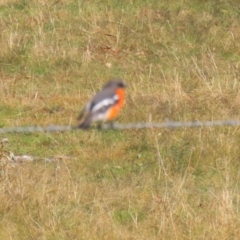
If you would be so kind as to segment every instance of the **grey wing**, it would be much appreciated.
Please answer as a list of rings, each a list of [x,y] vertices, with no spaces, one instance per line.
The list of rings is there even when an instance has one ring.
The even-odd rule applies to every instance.
[[[105,119],[105,117],[107,109],[114,105],[119,101],[119,97],[115,93],[114,89],[104,89],[96,94],[92,100],[87,104],[80,114],[78,118],[79,121],[80,119],[80,123],[79,127],[84,128],[85,128],[89,127],[92,121],[100,121]]]
[[[91,112],[95,113],[96,112],[104,112],[110,107],[114,105],[119,101],[119,97],[116,95],[113,96],[109,98],[106,98],[103,100],[92,106]]]

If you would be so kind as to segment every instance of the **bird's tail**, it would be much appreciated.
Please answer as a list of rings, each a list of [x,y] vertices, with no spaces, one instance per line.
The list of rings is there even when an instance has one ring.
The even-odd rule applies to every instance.
[[[86,129],[89,128],[92,122],[93,117],[91,113],[87,113],[89,114],[80,114],[80,115],[78,119],[79,121],[80,119],[80,122],[78,126],[78,128]]]

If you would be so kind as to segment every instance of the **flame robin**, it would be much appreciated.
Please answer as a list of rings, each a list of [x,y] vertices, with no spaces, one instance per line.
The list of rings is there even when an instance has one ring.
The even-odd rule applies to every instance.
[[[124,90],[126,86],[126,84],[120,79],[114,79],[109,81],[109,82],[105,84],[101,91],[97,92],[95,96],[90,100],[82,111],[78,118],[79,121],[80,119],[80,123],[77,127],[85,129],[90,126],[92,122],[101,121],[101,122],[113,120],[118,114],[121,108],[123,107],[124,103]]]

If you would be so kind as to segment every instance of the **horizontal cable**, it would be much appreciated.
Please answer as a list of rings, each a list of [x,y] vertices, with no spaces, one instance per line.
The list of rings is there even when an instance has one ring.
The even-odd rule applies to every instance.
[[[106,129],[112,128],[115,129],[133,129],[152,128],[171,128],[190,127],[195,127],[214,126],[236,126],[240,125],[240,120],[228,120],[220,121],[222,120],[218,120],[214,121],[192,121],[184,122],[168,121],[160,123],[150,123],[152,122],[146,123],[139,123],[119,124],[115,123],[111,126],[112,125],[104,125],[103,128]]]
[[[100,129],[133,129],[154,128],[170,128],[191,127],[196,127],[217,126],[236,126],[240,125],[240,120],[228,120],[220,121],[222,120],[218,120],[214,121],[194,121],[182,122],[168,121],[160,123],[136,123],[120,124],[116,123],[110,124],[103,124]],[[61,132],[74,130],[78,130],[79,128],[75,126],[64,126],[50,125],[48,126],[37,126],[15,127],[8,127],[0,128],[0,134],[9,133],[23,133],[44,132]]]
[[[42,132],[58,132],[69,131],[73,129],[73,127],[69,126],[62,126],[50,125],[48,126],[35,126],[17,127],[10,127],[0,128],[0,134],[7,133],[25,133]]]

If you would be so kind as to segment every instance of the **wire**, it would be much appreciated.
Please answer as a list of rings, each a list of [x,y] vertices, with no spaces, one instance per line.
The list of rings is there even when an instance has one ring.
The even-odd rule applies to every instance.
[[[156,128],[170,128],[193,127],[199,127],[222,126],[239,126],[240,124],[240,120],[215,120],[211,121],[188,121],[186,122],[168,121],[160,123],[132,123],[122,124],[116,123],[108,124],[104,124],[99,128],[104,129],[122,129],[120,130],[127,129],[133,129]],[[11,133],[24,133],[45,132],[62,132],[76,130],[80,129],[76,126],[64,126],[50,125],[48,126],[37,126],[15,127],[8,127],[0,128],[0,134]]]

